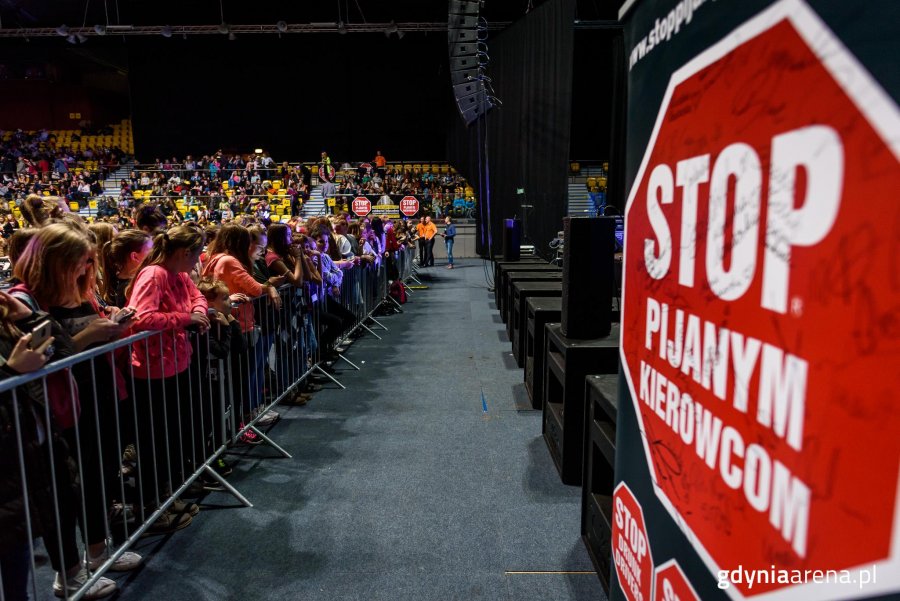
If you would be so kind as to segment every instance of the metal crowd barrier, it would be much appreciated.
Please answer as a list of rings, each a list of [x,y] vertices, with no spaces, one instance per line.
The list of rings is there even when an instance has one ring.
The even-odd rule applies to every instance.
[[[13,598],[26,572],[32,599],[48,596],[50,583],[35,566],[36,539],[41,538],[52,568],[61,574],[80,565],[87,544],[104,557],[79,588],[62,590],[63,598],[79,600],[143,535],[187,525],[191,519],[179,497],[197,484],[216,485],[250,508],[253,504],[215,469],[225,452],[250,432],[285,457],[291,456],[262,430],[260,422],[275,405],[295,392],[315,372],[344,387],[324,364],[329,357],[343,360],[356,369],[360,368],[334,350],[361,329],[377,336],[372,327],[388,329],[373,316],[383,303],[391,301],[386,259],[373,264],[359,264],[345,271],[339,297],[331,297],[321,285],[283,286],[279,289],[280,309],[265,296],[251,300],[256,326],[241,334],[241,340],[228,340],[228,328],[214,320],[208,333],[181,331],[144,332],[52,362],[34,372],[0,380],[0,536],[0,599]],[[413,276],[412,249],[404,249],[392,256],[400,282]],[[179,344],[191,344],[191,361],[187,366],[177,364]],[[162,378],[160,366],[166,366],[173,374]]]

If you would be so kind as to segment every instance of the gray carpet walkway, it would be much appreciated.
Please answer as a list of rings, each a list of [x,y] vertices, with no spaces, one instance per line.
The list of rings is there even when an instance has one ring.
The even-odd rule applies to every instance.
[[[273,451],[258,446],[242,456],[230,480],[256,505],[241,509],[226,493],[210,493],[192,526],[165,539],[145,539],[138,548],[149,555],[145,566],[135,575],[117,581],[124,587],[119,599],[214,600],[303,600],[418,601],[479,600],[504,601],[606,599],[594,573],[590,563],[579,537],[580,489],[561,484],[541,437],[540,412],[516,410],[523,402],[522,372],[511,361],[509,344],[487,288],[481,261],[460,261],[457,269],[430,268],[430,289],[413,292],[404,314],[386,317],[382,342],[369,335],[357,341],[347,355],[363,369],[359,372],[341,368],[340,378],[348,390],[324,389],[307,406],[287,409],[269,434],[293,454],[293,459],[277,458]],[[515,571],[572,573],[508,574]]]

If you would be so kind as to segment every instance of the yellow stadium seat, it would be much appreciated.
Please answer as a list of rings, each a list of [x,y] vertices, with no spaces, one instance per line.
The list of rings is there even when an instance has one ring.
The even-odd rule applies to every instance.
[[[281,219],[282,222],[286,223],[290,221],[292,217],[290,214],[285,214],[287,215],[283,215]]]
[[[98,206],[98,202],[95,200],[90,200],[89,203],[89,208],[93,210],[97,210]]]
[[[80,205],[76,202],[70,202],[69,204],[70,210],[74,212],[78,212],[80,209]]]
[[[45,190],[44,192],[43,190],[43,196],[50,196],[50,192]]]
[[[273,182],[272,185],[275,190],[280,190],[281,188],[282,182],[278,180],[277,180]]]

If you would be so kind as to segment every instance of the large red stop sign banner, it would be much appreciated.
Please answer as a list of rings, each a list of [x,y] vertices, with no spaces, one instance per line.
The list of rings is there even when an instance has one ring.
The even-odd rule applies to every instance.
[[[727,593],[736,598],[845,599],[900,589],[898,478],[900,471],[900,205],[900,111],[885,92],[808,6],[798,0],[784,0],[768,8],[673,73],[627,202],[621,349],[624,369],[656,495],[711,572],[740,569],[772,572],[772,582],[733,582]],[[862,567],[877,569],[877,584],[866,589],[845,584],[774,578],[775,570],[853,570]]]

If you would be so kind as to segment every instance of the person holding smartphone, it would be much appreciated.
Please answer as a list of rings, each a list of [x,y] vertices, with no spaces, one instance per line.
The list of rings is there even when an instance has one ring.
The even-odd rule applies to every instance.
[[[72,381],[62,385],[62,390],[50,394],[62,397],[50,405],[58,409],[53,413],[74,458],[80,465],[81,481],[78,518],[83,537],[87,542],[88,568],[94,568],[106,561],[107,502],[113,492],[122,489],[114,484],[120,481],[119,468],[122,449],[109,441],[117,441],[117,427],[114,403],[127,395],[122,379],[117,374],[111,352],[93,361],[83,361],[72,366],[71,372],[58,372],[62,378],[71,377]],[[23,283],[12,292],[34,308],[46,310],[59,325],[76,352],[104,344],[123,336],[128,324],[119,324],[99,314],[95,296],[95,250],[86,228],[74,223],[56,223],[41,228],[24,250],[15,267],[16,277]],[[113,569],[120,571],[133,569],[141,563],[141,556],[127,551],[114,564]],[[57,594],[74,585],[65,577],[74,575],[67,569],[58,573],[54,588]],[[109,382],[119,385],[111,388]]]

